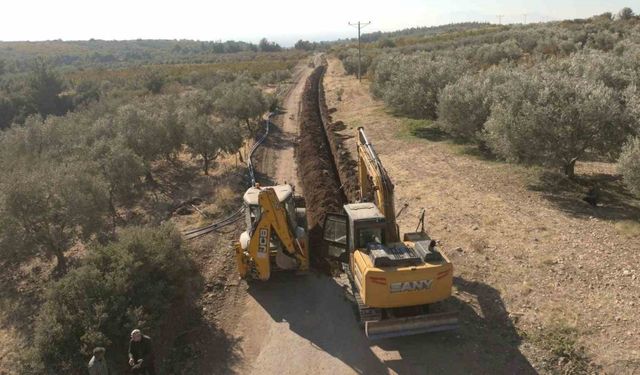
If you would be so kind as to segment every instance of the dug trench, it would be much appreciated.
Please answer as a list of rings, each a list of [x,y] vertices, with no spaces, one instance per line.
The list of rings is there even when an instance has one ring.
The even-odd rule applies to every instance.
[[[305,83],[301,107],[300,132],[299,144],[296,153],[299,180],[305,194],[311,258],[312,267],[327,272],[331,269],[327,260],[327,247],[323,243],[323,223],[327,214],[341,212],[343,204],[353,200],[357,191],[355,175],[355,168],[356,164],[347,150],[343,149],[341,140],[330,130],[332,125],[324,99],[322,79],[326,69],[326,63],[315,68]]]

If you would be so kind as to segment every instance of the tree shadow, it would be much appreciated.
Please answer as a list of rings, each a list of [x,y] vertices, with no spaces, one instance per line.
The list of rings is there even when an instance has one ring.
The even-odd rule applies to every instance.
[[[228,272],[212,273],[204,269],[207,262],[201,263],[201,260],[221,256],[221,254],[208,254],[211,250],[209,246],[194,245],[191,250],[193,272],[185,292],[176,299],[157,332],[160,344],[156,349],[156,357],[163,360],[157,364],[161,374],[231,374],[241,359],[241,340],[226,332],[219,324],[217,316],[221,304],[225,301],[229,276]],[[216,240],[228,240],[228,236],[215,236]]]
[[[577,176],[572,180],[559,173],[549,171],[545,171],[540,174],[538,181],[528,186],[530,190],[541,192],[546,199],[559,209],[575,217],[585,218],[594,217],[605,220],[619,221],[624,220],[640,220],[640,201],[633,196],[625,187],[621,176],[601,173]],[[583,200],[591,189],[597,189],[597,205],[592,205]]]
[[[434,126],[428,126],[424,127],[411,127],[408,132],[413,136],[419,138],[425,139],[434,142],[441,142],[447,140],[455,140],[449,134],[438,128]]]
[[[459,291],[476,299],[479,306],[478,312],[468,304],[454,297],[442,308],[459,312],[461,324],[460,330],[373,341],[368,340],[356,319],[354,305],[345,296],[343,289],[332,279],[326,276],[310,275],[303,277],[277,273],[268,283],[251,285],[248,293],[268,312],[274,321],[288,323],[290,330],[332,356],[339,359],[357,373],[366,374],[388,373],[390,369],[400,374],[449,373],[475,373],[484,374],[507,373],[532,374],[537,373],[518,349],[521,339],[509,317],[498,291],[486,284],[455,278],[455,284]],[[385,351],[381,359],[375,352]]]
[[[198,300],[198,296],[202,296],[206,291],[204,287],[200,287],[187,304],[185,308],[180,307],[168,315],[168,320],[161,335],[167,338],[161,352],[163,360],[159,365],[160,374],[228,374],[234,372],[234,368],[242,358],[240,349],[241,339],[233,337],[219,326],[216,320],[205,317],[206,311]],[[223,300],[224,296],[220,295],[215,298],[218,302]],[[175,324],[182,319],[182,324]],[[179,326],[180,332],[175,328]]]
[[[293,147],[297,144],[297,140],[294,134],[287,134],[282,131],[282,126],[272,122],[270,126],[269,134],[265,140],[265,142],[259,147],[264,148],[268,148],[276,150],[280,150]]]
[[[43,293],[46,287],[51,280],[51,274],[55,262],[44,263],[40,266],[33,267],[30,271],[26,273],[21,270],[21,262],[5,262],[1,264],[3,270],[0,279],[0,309],[2,312],[2,322],[3,326],[15,329],[26,337],[31,337],[33,333],[33,323],[39,309],[43,302]]]
[[[240,193],[240,188],[244,189],[249,183],[245,173],[245,169],[243,165],[236,167],[231,167],[218,174],[210,176],[206,176],[202,175],[195,177],[191,181],[174,185],[170,192],[154,191],[149,193],[135,206],[135,210],[131,210],[126,214],[132,216],[125,221],[125,225],[144,225],[150,223],[159,223],[176,214],[176,210],[181,207],[181,203],[189,201],[196,198],[202,202],[208,201],[215,197],[216,191],[222,187],[227,186]],[[237,201],[232,204],[238,204],[242,201]]]

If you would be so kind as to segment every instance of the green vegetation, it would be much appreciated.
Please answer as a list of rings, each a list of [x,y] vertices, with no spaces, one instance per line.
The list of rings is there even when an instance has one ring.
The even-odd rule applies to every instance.
[[[624,181],[634,193],[640,195],[640,138],[637,137],[630,140],[624,147],[619,160],[619,168],[624,177]]]
[[[572,327],[562,323],[557,323],[545,327],[530,338],[539,345],[548,350],[552,355],[551,361],[546,364],[546,370],[556,374],[591,374],[596,370],[586,354],[583,347],[578,345],[578,331]]]
[[[169,308],[193,310],[184,299],[199,276],[181,242],[178,230],[163,224],[181,197],[174,194],[175,186],[188,186],[204,178],[185,157],[202,164],[202,172],[208,176],[217,157],[236,153],[246,140],[256,136],[262,116],[278,99],[263,94],[263,85],[278,85],[292,76],[290,70],[306,53],[301,51],[281,51],[280,46],[265,40],[260,46],[234,42],[202,43],[180,41],[0,43],[0,173],[0,263],[9,271],[30,263],[45,264],[39,277],[48,284],[46,294],[34,293],[30,308],[39,313],[34,326],[26,327],[21,374],[80,374],[94,346],[109,347],[115,373],[122,373],[128,331],[140,326],[156,338],[170,344],[178,332],[164,333]],[[207,177],[207,183],[216,185],[215,177]]]
[[[634,137],[640,136],[640,102],[636,88],[640,83],[640,43],[640,20],[628,7],[615,16],[604,14],[585,19],[541,24],[496,26],[480,24],[451,25],[447,27],[409,29],[398,32],[372,34],[365,38],[363,67],[370,78],[372,94],[383,100],[397,114],[413,118],[434,120],[437,126],[455,138],[477,144],[481,150],[506,161],[553,167],[572,178],[577,160],[616,161],[620,156],[620,170],[630,188],[637,192],[638,144]],[[354,73],[358,68],[352,43],[334,47],[349,73]]]
[[[128,338],[128,333],[134,328],[141,328],[152,334],[160,334],[157,329],[166,313],[189,286],[194,271],[194,267],[181,242],[181,234],[170,226],[166,225],[156,228],[130,228],[119,234],[117,239],[107,245],[92,245],[82,264],[51,285],[46,294],[45,301],[35,322],[33,345],[24,354],[24,367],[21,372],[25,374],[75,374],[86,366],[86,360],[95,346],[120,347]],[[122,353],[115,351],[109,357],[113,369],[121,369],[126,360],[126,351]]]

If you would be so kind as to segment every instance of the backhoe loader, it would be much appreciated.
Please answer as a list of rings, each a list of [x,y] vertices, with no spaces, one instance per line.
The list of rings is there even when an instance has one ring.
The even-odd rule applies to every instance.
[[[360,126],[357,136],[358,174],[361,201],[344,205],[344,214],[327,214],[324,225],[324,238],[329,247],[329,253],[344,260],[343,267],[354,298],[358,306],[359,317],[368,338],[375,339],[409,335],[454,329],[458,326],[457,314],[449,312],[429,313],[429,306],[450,297],[452,289],[453,267],[449,259],[436,248],[436,242],[430,238],[424,230],[424,210],[422,218],[422,231],[405,233],[401,242],[394,204],[394,186],[373,147]]]
[[[309,267],[309,259],[306,222],[306,214],[300,197],[294,196],[294,188],[288,184],[274,186],[264,187],[257,185],[248,189],[243,197],[245,208],[247,230],[241,234],[239,241],[235,245],[236,260],[239,273],[242,278],[265,280],[270,278],[272,270],[287,270],[306,271]]]

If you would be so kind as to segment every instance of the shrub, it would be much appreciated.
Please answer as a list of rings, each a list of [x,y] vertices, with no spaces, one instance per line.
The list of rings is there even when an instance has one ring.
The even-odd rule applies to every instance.
[[[46,293],[45,301],[36,320],[33,342],[23,359],[23,374],[84,374],[87,359],[94,345],[117,349],[109,351],[111,355],[106,357],[114,363],[126,363],[126,350],[122,345],[127,342],[128,334],[134,327],[150,328],[152,334],[165,315],[176,298],[185,293],[193,266],[182,245],[180,234],[171,226],[165,225],[155,229],[133,228],[123,231],[117,241],[105,246],[94,246],[89,249],[89,255],[80,267],[72,271],[51,286]]]
[[[339,56],[342,61],[344,67],[347,74],[352,74],[357,75],[358,71],[358,49],[350,49],[343,53]],[[372,60],[370,56],[362,51],[360,61],[361,71],[362,77],[366,74],[371,64]]]
[[[273,84],[277,83],[282,82],[291,78],[291,72],[288,70],[277,70],[275,71],[267,72],[262,75],[259,80],[259,83],[263,85],[269,84]]]
[[[590,35],[587,41],[587,47],[601,50],[606,51],[610,51],[614,46],[618,40],[618,35],[607,30],[601,30],[596,33]]]
[[[143,86],[150,92],[154,94],[159,94],[166,83],[166,77],[158,71],[154,70],[146,73],[143,77]]]
[[[618,162],[618,168],[623,177],[625,183],[632,192],[639,196],[640,196],[640,137],[635,137],[627,142],[623,148],[621,155]]]

